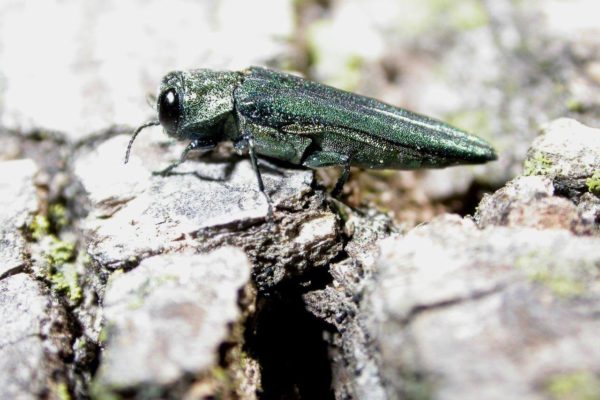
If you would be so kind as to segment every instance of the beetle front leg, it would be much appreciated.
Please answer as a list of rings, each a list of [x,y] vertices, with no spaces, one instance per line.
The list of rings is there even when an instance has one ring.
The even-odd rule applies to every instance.
[[[173,163],[164,169],[159,171],[152,172],[153,175],[165,176],[169,174],[172,170],[182,164],[186,159],[189,152],[193,150],[210,150],[216,147],[216,145],[214,142],[194,140],[188,144],[180,156],[179,160]]]

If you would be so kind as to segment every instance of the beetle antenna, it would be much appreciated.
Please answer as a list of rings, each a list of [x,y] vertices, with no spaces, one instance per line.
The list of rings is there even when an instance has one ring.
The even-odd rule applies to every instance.
[[[128,144],[127,148],[124,162],[125,164],[128,162],[131,149],[132,145],[137,136],[143,129],[151,126],[155,126],[160,125],[160,121],[150,121],[140,126],[134,131],[132,136]]]

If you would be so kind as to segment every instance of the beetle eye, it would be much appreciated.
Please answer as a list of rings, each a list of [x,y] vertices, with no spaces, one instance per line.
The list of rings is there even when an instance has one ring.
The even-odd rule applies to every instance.
[[[180,109],[179,97],[175,89],[171,88],[161,93],[158,100],[158,114],[161,125],[165,128],[167,132],[172,133],[176,132],[179,121]]]

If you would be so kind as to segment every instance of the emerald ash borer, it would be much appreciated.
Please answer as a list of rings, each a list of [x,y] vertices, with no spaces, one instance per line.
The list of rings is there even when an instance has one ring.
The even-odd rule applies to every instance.
[[[190,150],[212,150],[219,142],[231,140],[238,152],[247,150],[258,181],[258,188],[271,204],[265,192],[257,157],[262,156],[310,168],[341,166],[343,171],[332,193],[338,195],[347,179],[351,166],[374,169],[403,169],[438,168],[461,164],[476,164],[496,159],[495,151],[487,142],[443,122],[383,103],[374,99],[341,90],[292,75],[258,67],[252,67],[241,71],[217,71],[206,69],[170,72],[162,79],[157,100],[158,120],[149,122],[136,129],[128,145],[125,160],[127,162],[133,141],[143,128],[154,125],[161,125],[168,135],[178,140],[189,141],[179,160],[159,173],[166,174],[184,161]]]

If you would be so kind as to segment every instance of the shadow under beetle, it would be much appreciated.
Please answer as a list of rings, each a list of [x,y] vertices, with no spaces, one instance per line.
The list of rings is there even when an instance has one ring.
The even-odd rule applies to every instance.
[[[158,173],[166,174],[184,161],[190,150],[211,150],[220,142],[231,139],[237,152],[247,150],[258,181],[258,188],[267,199],[271,215],[271,201],[265,191],[257,159],[260,155],[311,168],[341,166],[343,171],[332,193],[333,197],[339,195],[348,177],[351,166],[374,169],[403,169],[438,168],[461,164],[476,164],[496,159],[495,151],[487,142],[440,121],[380,102],[374,99],[337,89],[292,75],[258,67],[252,67],[242,71],[216,71],[205,69],[171,72],[162,79],[157,100],[158,121],[151,121],[137,128],[128,145],[125,159],[127,163],[132,144],[139,132],[148,126],[161,125],[168,135],[178,140],[190,141],[178,161]]]

